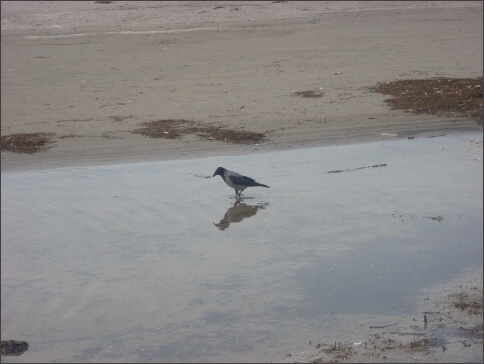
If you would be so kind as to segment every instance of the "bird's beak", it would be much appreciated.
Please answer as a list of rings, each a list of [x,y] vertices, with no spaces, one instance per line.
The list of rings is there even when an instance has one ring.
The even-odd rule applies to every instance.
[[[212,177],[216,176],[217,174],[217,172],[215,172]]]

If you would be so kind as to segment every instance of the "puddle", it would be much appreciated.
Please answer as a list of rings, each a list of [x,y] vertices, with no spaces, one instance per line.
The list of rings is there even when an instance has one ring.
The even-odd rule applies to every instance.
[[[468,271],[483,267],[483,167],[482,133],[464,133],[422,138],[294,150],[242,156],[69,168],[31,172],[1,173],[1,249],[2,339],[27,340],[30,349],[17,357],[2,357],[2,362],[235,362],[276,361],[325,337],[353,340],[371,325],[378,325],[390,318],[419,314],[417,300],[430,286],[442,284]],[[268,184],[271,188],[248,188],[242,193],[241,203],[236,203],[233,190],[225,185],[220,177],[209,178],[219,165]]]

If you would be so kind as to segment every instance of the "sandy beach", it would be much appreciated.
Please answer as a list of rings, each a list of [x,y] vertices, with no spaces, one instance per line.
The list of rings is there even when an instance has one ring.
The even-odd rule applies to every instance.
[[[297,1],[205,1],[201,2],[137,1],[1,1],[2,362],[262,362],[482,362],[482,131],[483,3],[475,1]],[[229,164],[271,187],[244,192],[242,204],[213,171]],[[7,340],[21,340],[31,346],[10,354]]]
[[[389,97],[367,90],[378,83],[404,79],[429,79],[434,77],[473,78],[482,76],[482,2],[270,2],[66,2],[2,2],[1,85],[1,136],[22,133],[49,133],[53,142],[46,151],[30,154],[1,151],[2,172],[77,165],[186,158],[214,155],[228,155],[397,137],[429,131],[483,126],[469,118],[415,114],[405,110],[391,110],[384,100]],[[184,120],[205,127],[260,133],[266,137],[260,143],[232,143],[193,133],[177,138],[152,138],[133,132],[147,123],[161,120]],[[313,91],[317,97],[300,97],[297,92]]]

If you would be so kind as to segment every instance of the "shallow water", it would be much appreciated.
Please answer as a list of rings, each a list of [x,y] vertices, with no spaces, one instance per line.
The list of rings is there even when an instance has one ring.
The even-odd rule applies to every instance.
[[[442,284],[467,271],[483,267],[483,158],[481,133],[458,133],[443,136],[294,150],[239,156],[71,168],[17,173],[1,173],[1,298],[2,339],[26,340],[30,345],[29,351],[18,357],[2,357],[2,362],[145,362],[264,361],[281,360],[287,353],[323,338],[355,340],[369,322],[417,314],[417,298],[432,285]],[[237,205],[232,191],[219,176],[209,178],[218,166],[235,170],[271,187],[246,189]]]

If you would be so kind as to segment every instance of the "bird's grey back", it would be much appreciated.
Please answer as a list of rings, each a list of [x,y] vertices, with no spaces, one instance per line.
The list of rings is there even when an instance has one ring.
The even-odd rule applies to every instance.
[[[229,171],[228,177],[231,181],[233,184],[238,185],[249,186],[247,187],[259,186],[269,188],[269,186],[256,182],[255,180],[249,177],[238,174],[239,173]]]

